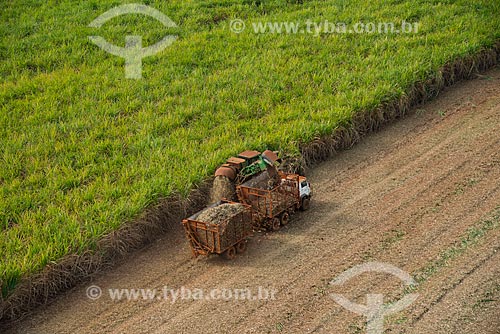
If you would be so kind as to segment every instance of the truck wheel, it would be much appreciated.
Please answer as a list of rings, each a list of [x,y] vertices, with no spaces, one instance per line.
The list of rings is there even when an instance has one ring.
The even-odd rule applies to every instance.
[[[233,260],[236,256],[236,250],[234,246],[232,247],[231,247],[224,252],[223,255],[226,260]]]
[[[280,219],[276,217],[277,218],[273,218],[270,223],[271,224],[270,226],[272,231],[278,231],[280,228]]]
[[[242,253],[246,251],[247,247],[247,243],[244,239],[243,241],[240,241],[236,246],[236,252],[238,253]]]
[[[309,209],[310,205],[310,198],[308,197],[304,197],[301,202],[301,207],[299,208],[303,211],[305,211]]]
[[[284,226],[288,224],[289,220],[289,216],[288,212],[284,212],[284,214],[283,212],[280,218],[281,225]]]

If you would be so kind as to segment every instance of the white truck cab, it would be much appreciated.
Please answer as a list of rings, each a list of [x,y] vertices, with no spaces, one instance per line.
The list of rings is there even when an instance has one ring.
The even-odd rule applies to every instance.
[[[300,204],[300,209],[304,211],[308,209],[309,209],[310,202],[310,198],[312,195],[312,191],[310,183],[307,181],[306,177],[300,175],[299,180],[299,184]]]
[[[297,209],[301,209],[303,212],[309,208],[310,200],[312,193],[312,188],[310,184],[305,176],[300,176],[296,174],[288,174],[280,172],[282,183],[288,184],[287,188],[290,193],[295,193],[294,196],[295,196],[297,189],[299,194],[297,205]]]
[[[299,180],[299,189],[300,197],[302,198],[307,197],[311,197],[312,193],[311,187],[309,183],[305,177],[300,177]]]

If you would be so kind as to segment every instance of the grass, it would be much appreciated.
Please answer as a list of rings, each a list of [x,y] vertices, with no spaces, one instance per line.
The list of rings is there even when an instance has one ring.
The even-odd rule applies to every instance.
[[[118,1],[56,1],[16,0],[2,4],[0,32],[0,275],[3,295],[7,295],[20,280],[67,255],[94,248],[97,240],[136,216],[160,198],[176,193],[186,194],[213,171],[225,158],[242,150],[271,148],[297,154],[299,144],[330,133],[340,126],[349,123],[354,113],[368,111],[385,102],[399,98],[415,83],[432,76],[443,64],[492,46],[500,35],[500,3],[491,0],[335,1],[263,1],[233,0],[197,1],[180,0],[143,2],[168,15],[179,27],[167,30],[151,17],[128,15],[113,19],[99,29],[86,27],[97,16],[122,3]],[[229,21],[234,18],[241,18],[248,24],[259,21],[336,21],[351,24],[358,22],[420,22],[418,34],[322,34],[316,37],[306,34],[254,34],[249,28],[239,35],[229,32]],[[178,34],[179,40],[157,55],[144,59],[143,80],[124,79],[124,61],[101,50],[86,38],[90,35],[101,35],[113,44],[123,45],[126,34],[143,35],[143,46],[155,43],[168,33]]]

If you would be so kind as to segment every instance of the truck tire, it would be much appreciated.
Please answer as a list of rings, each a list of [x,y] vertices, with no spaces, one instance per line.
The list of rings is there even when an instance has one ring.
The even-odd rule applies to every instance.
[[[280,224],[280,219],[276,217],[270,221],[270,227],[271,231],[277,231],[279,230],[281,225]]]
[[[281,225],[284,226],[288,224],[289,220],[289,216],[288,212],[285,212],[281,214],[280,221]]]
[[[303,199],[302,197],[300,209],[303,211],[305,211],[309,209],[310,205],[310,198],[308,197],[304,197]]]
[[[241,253],[245,252],[247,248],[247,244],[246,240],[242,240],[244,241],[240,241],[236,246],[236,251],[237,253]]]
[[[229,248],[223,253],[223,257],[227,260],[233,260],[236,256],[236,250],[234,246]]]

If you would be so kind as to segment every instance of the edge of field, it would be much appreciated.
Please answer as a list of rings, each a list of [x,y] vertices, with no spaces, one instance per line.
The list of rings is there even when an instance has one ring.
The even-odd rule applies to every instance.
[[[22,279],[11,294],[3,300],[0,294],[0,322],[11,322],[21,318],[34,308],[47,303],[57,295],[87,280],[101,270],[112,265],[134,251],[143,247],[174,229],[180,229],[180,220],[200,210],[204,205],[209,195],[211,182],[214,178],[210,178],[193,190],[187,198],[175,195],[161,201],[148,209],[138,218],[125,224],[100,240],[94,250],[66,256],[58,262],[50,264],[39,273]],[[338,127],[331,135],[313,140],[300,146],[302,156],[289,163],[295,170],[313,165],[328,158],[338,151],[351,147],[367,134],[396,119],[405,116],[412,106],[418,105],[435,97],[445,88],[459,81],[472,78],[477,74],[500,63],[500,41],[496,41],[493,47],[454,61],[445,65],[426,80],[415,83],[401,98],[384,104],[375,109],[355,114],[349,127]]]

